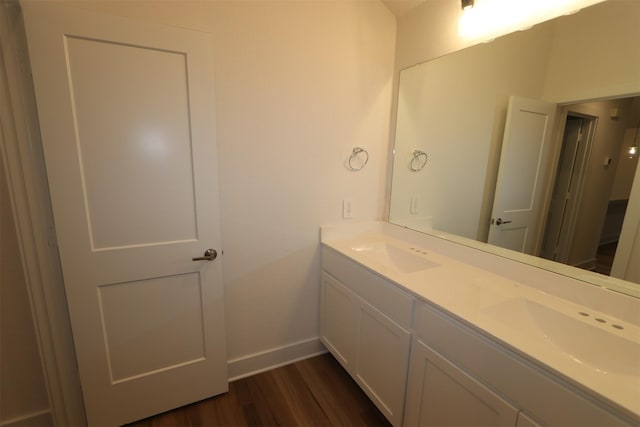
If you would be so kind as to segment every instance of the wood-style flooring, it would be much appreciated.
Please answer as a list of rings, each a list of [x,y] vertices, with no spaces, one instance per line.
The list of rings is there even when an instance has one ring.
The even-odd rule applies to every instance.
[[[610,275],[611,270],[617,247],[618,243],[616,240],[616,242],[600,245],[596,256],[596,267],[594,271],[606,275]]]
[[[228,393],[205,400],[130,424],[136,427],[231,426],[391,426],[387,420],[346,372],[331,355],[328,353],[230,383]]]

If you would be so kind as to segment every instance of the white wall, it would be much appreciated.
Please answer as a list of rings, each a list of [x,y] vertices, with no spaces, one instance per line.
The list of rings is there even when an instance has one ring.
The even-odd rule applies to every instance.
[[[610,0],[585,9],[576,14],[558,18],[553,46],[551,50],[544,98],[550,102],[565,103],[569,101],[586,100],[640,93],[640,49],[638,45],[640,38],[640,1]],[[598,34],[606,34],[608,37],[599,37]]]
[[[430,0],[398,18],[396,57],[396,69],[399,71],[406,68],[450,53],[476,43],[470,41],[466,41],[458,36],[458,20],[461,13],[460,2],[447,0]]]
[[[69,3],[77,7],[213,33],[218,143],[219,148],[228,348],[231,377],[279,360],[258,354],[281,348],[281,357],[294,357],[298,354],[317,350],[320,260],[319,245],[319,224],[342,221],[342,199],[349,196],[354,202],[354,220],[381,219],[384,208],[384,192],[395,39],[395,18],[383,4],[377,1],[161,1],[139,2],[98,1]],[[369,150],[369,164],[358,173],[346,170],[344,162],[355,145]]]

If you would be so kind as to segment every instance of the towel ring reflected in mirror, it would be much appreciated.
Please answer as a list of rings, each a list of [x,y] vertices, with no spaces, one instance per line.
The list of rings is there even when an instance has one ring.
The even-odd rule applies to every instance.
[[[357,146],[353,148],[352,153],[348,159],[347,164],[349,169],[353,171],[358,171],[362,169],[367,163],[369,159],[369,155],[367,150]],[[361,156],[362,153],[365,156]]]
[[[413,150],[412,157],[409,163],[409,169],[414,172],[417,172],[423,169],[427,163],[428,159],[428,155],[424,152],[420,150]]]

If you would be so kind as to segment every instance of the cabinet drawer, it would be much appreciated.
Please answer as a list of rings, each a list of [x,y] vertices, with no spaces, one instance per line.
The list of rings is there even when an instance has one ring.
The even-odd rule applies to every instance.
[[[358,295],[404,328],[410,328],[412,323],[414,298],[371,271],[330,248],[322,246],[322,267],[328,273],[353,291]]]
[[[431,306],[420,304],[416,310],[416,317],[415,333],[419,339],[468,372],[499,394],[508,398],[514,406],[533,416],[543,425],[568,427],[573,426],[590,426],[597,427],[630,426],[636,424],[631,420],[625,420],[612,414],[614,408],[609,408],[577,388],[564,382],[550,373],[483,336]]]

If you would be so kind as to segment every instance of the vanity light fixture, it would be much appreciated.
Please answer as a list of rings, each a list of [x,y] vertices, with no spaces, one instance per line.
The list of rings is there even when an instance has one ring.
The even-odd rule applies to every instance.
[[[461,13],[459,18],[458,35],[467,40],[486,41],[516,31],[525,29],[537,24],[562,15],[571,14],[583,8],[605,1],[604,0],[483,0],[461,0],[464,13]]]

